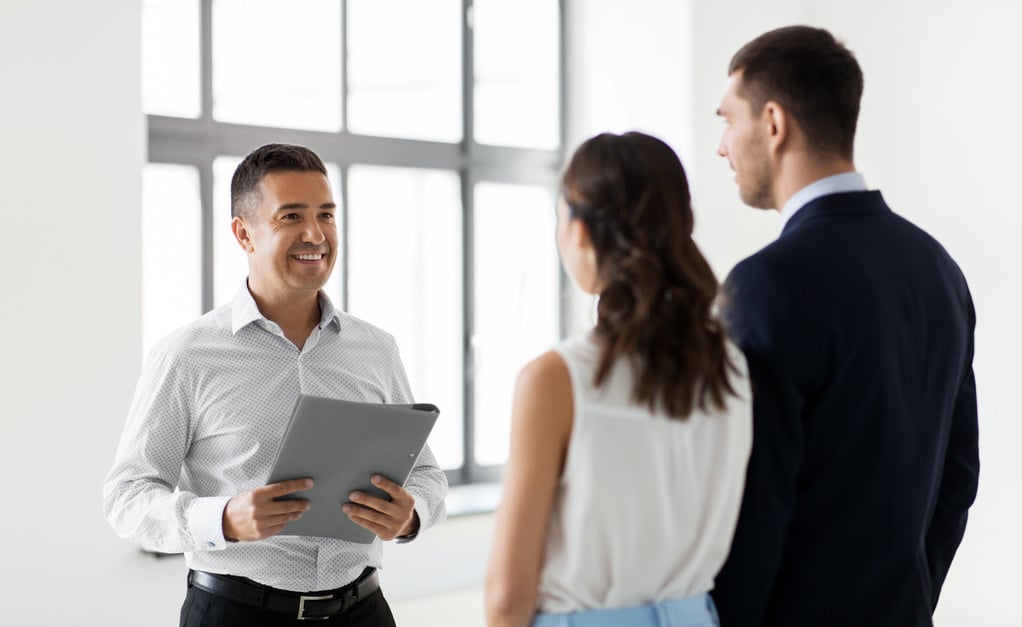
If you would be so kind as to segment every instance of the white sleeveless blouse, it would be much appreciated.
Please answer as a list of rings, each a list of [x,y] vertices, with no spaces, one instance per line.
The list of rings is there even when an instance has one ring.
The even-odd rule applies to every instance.
[[[740,507],[752,434],[751,395],[744,356],[730,343],[727,348],[740,373],[730,378],[738,397],[728,397],[726,411],[708,413],[697,410],[685,421],[667,417],[631,401],[632,370],[627,361],[619,361],[599,390],[592,386],[599,350],[591,333],[565,341],[556,347],[570,371],[574,408],[573,424],[564,468],[551,512],[539,589],[538,611],[552,613],[612,608],[670,600],[707,592],[727,556]]]

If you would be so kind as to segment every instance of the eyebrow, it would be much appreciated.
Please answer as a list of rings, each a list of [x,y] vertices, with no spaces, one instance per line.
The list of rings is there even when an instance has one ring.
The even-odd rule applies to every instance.
[[[310,205],[303,203],[287,203],[279,206],[276,210],[276,212],[287,211],[299,209],[308,209]],[[319,205],[318,209],[336,209],[336,203],[326,203]]]

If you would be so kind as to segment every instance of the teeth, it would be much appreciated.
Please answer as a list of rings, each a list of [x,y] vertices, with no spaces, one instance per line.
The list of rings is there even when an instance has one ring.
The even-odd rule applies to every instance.
[[[322,254],[301,254],[297,255],[294,255],[295,258],[301,260],[317,261],[322,259],[325,256]]]

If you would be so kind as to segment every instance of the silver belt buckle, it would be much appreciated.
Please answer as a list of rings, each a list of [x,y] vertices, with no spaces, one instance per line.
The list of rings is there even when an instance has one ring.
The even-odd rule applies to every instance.
[[[333,598],[333,595],[319,596],[308,596],[302,595],[300,598],[299,611],[298,609],[297,620],[326,620],[330,618],[329,616],[317,617],[308,617],[304,616],[305,606],[305,601],[312,601],[329,600]]]

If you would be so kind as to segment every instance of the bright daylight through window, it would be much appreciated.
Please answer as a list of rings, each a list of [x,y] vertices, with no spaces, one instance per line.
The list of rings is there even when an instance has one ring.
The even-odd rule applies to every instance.
[[[232,298],[247,273],[245,258],[230,232],[229,179],[241,157],[262,144],[276,142],[308,145],[326,161],[337,206],[341,251],[327,290],[335,304],[395,335],[416,399],[440,406],[442,413],[428,443],[453,484],[496,480],[506,455],[513,379],[525,360],[555,343],[561,330],[563,282],[553,238],[556,184],[562,160],[562,3],[557,0],[387,0],[308,0],[286,3],[269,0],[143,0],[142,100],[149,122],[149,161],[143,172],[143,341],[146,352],[162,336]]]

